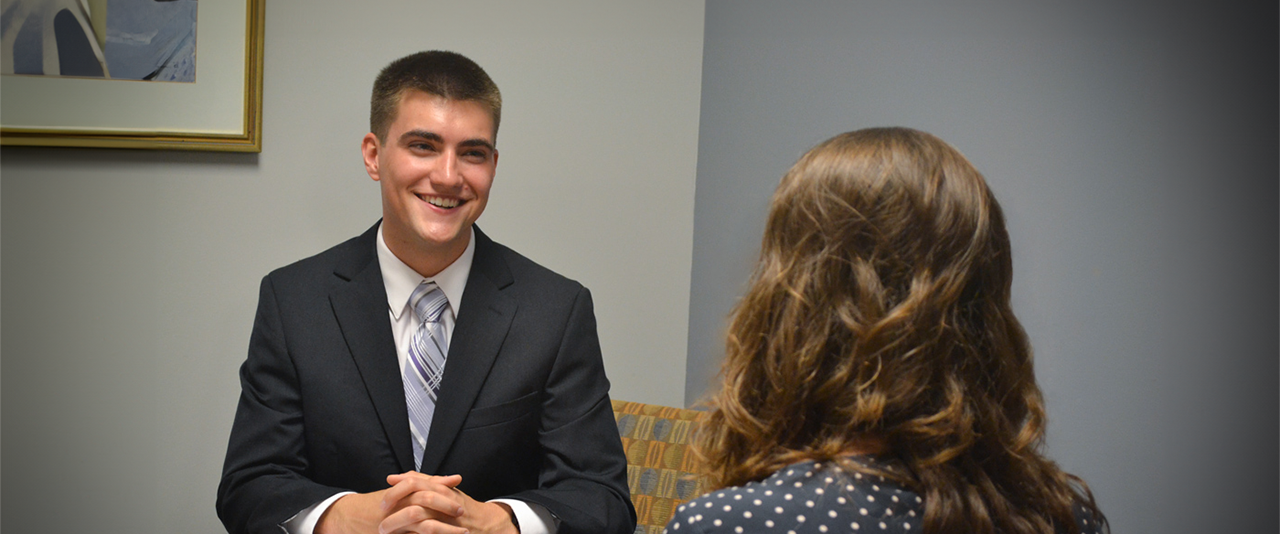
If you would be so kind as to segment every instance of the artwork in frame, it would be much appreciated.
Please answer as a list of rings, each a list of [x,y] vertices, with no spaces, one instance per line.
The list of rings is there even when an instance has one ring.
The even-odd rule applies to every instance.
[[[0,0],[0,145],[18,145],[261,152],[261,113],[263,14],[266,0]]]

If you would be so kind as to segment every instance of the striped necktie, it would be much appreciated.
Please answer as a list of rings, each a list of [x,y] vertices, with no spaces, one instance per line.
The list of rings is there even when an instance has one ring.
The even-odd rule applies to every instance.
[[[433,282],[424,282],[415,289],[409,300],[420,323],[412,338],[404,368],[403,381],[413,441],[413,450],[415,469],[421,469],[422,456],[433,416],[447,352],[447,344],[440,318],[448,303],[443,291]]]

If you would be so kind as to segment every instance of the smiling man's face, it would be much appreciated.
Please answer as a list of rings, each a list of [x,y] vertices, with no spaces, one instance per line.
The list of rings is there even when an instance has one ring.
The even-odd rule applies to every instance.
[[[383,203],[383,235],[389,249],[408,265],[424,276],[432,276],[459,257],[467,246],[471,227],[484,210],[495,173],[498,156],[492,117],[483,105],[474,101],[449,100],[417,90],[407,90],[401,98],[396,117],[382,141],[374,133],[366,134],[361,145],[367,171],[372,179],[380,183]]]

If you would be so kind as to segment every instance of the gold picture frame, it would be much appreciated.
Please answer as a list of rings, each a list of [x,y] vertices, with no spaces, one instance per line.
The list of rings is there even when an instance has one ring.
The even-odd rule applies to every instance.
[[[263,46],[265,0],[200,2],[197,29],[198,72],[195,83],[177,83],[42,76],[0,76],[0,145],[248,152],[262,152],[262,120]]]

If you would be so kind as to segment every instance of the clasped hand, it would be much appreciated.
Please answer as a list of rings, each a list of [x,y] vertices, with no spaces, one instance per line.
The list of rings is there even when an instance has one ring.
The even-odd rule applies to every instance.
[[[502,504],[476,501],[457,488],[463,478],[459,475],[433,476],[415,472],[407,472],[386,477],[390,488],[372,493],[347,495],[339,499],[325,512],[316,528],[316,534],[411,534],[456,534],[519,533],[513,523],[510,508]]]

